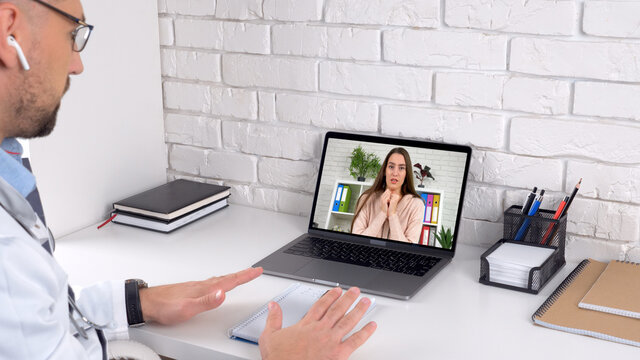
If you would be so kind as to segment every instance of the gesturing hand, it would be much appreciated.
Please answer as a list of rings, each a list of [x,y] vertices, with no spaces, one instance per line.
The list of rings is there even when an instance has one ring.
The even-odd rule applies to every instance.
[[[375,322],[370,322],[360,330],[342,342],[342,340],[356,325],[363,316],[371,303],[369,299],[363,297],[350,313],[345,314],[360,293],[359,288],[351,288],[341,297],[342,289],[334,288],[317,301],[300,322],[290,327],[282,329],[282,311],[279,305],[274,302],[269,303],[269,312],[265,328],[259,339],[259,346],[263,360],[276,360],[346,359],[372,335],[377,326]]]
[[[185,321],[202,312],[216,308],[222,304],[225,299],[225,293],[242,284],[249,282],[262,274],[262,267],[246,269],[236,273],[218,277],[214,277],[201,281],[194,281],[148,288],[140,290],[140,297],[144,321],[153,321],[163,324],[173,324]]]
[[[397,194],[393,193],[395,194],[391,194],[390,200],[389,203],[389,207],[388,216],[394,215],[396,212],[398,203],[402,197],[401,195]]]
[[[390,190],[387,190],[382,193],[380,200],[380,204],[382,212],[387,216],[388,216],[389,204],[391,198],[391,194],[392,194]]]

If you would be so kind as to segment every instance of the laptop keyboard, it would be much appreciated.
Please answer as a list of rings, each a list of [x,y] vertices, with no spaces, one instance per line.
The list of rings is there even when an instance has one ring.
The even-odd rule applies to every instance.
[[[422,276],[441,260],[440,258],[375,247],[311,237],[300,241],[284,251],[285,253],[351,264],[372,268],[418,276]]]

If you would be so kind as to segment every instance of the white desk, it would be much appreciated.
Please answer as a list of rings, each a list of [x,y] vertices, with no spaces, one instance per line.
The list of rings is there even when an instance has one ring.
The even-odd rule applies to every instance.
[[[367,343],[355,352],[351,359],[582,359],[610,358],[614,354],[619,358],[637,358],[640,353],[638,348],[534,326],[530,318],[532,314],[576,264],[567,264],[538,295],[534,295],[486,286],[479,283],[479,257],[484,248],[459,245],[455,259],[410,301],[401,301],[377,296],[377,307],[370,318],[378,323],[378,329]],[[111,224],[99,230],[91,227],[57,240],[56,257],[69,274],[71,285],[86,285],[99,280],[139,277],[154,285],[200,279],[232,272],[248,267],[306,230],[308,219],[240,206],[233,206],[168,235],[115,224]],[[257,346],[227,338],[227,330],[288,286],[292,280],[264,275],[254,281],[229,292],[222,307],[196,317],[185,323],[171,327],[148,325],[131,331],[132,337],[149,345],[161,354],[179,359],[219,359],[241,358],[258,359],[260,355]]]

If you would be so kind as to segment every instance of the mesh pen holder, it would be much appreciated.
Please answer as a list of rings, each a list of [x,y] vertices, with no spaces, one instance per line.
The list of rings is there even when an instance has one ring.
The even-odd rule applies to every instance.
[[[483,284],[525,292],[537,294],[565,263],[566,221],[566,214],[557,220],[553,219],[555,211],[541,209],[533,216],[521,215],[522,206],[512,206],[504,212],[504,227],[503,238],[481,255],[480,270],[480,276],[479,281]],[[487,257],[503,243],[506,242],[527,246],[551,248],[553,252],[540,266],[532,268],[529,273],[527,287],[519,287],[491,281],[490,276],[490,266]],[[519,230],[527,218],[530,222],[521,240],[514,240]]]

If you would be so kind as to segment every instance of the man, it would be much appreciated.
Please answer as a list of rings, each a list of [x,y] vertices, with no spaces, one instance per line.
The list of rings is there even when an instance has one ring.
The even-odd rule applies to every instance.
[[[48,230],[25,199],[35,188],[35,178],[21,165],[20,157],[22,150],[15,137],[30,138],[48,135],[54,128],[60,101],[69,84],[69,75],[79,75],[84,69],[79,55],[88,40],[93,26],[85,24],[81,0],[0,0],[0,340],[0,359],[104,359],[105,339],[127,338],[127,326],[151,321],[163,324],[173,324],[187,320],[198,313],[216,308],[224,302],[226,292],[259,276],[263,270],[251,268],[229,275],[206,280],[147,288],[143,281],[107,282],[88,287],[76,295],[68,286],[66,275],[52,256],[54,245]],[[369,305],[368,299],[361,300],[350,314],[344,315],[360,293],[356,287],[343,294],[337,287],[324,295],[298,324],[282,330],[282,311],[276,303],[270,303],[268,320],[260,341],[261,354],[268,359],[345,359],[369,338],[376,328],[375,323],[370,323],[347,339],[342,341],[362,317]]]

